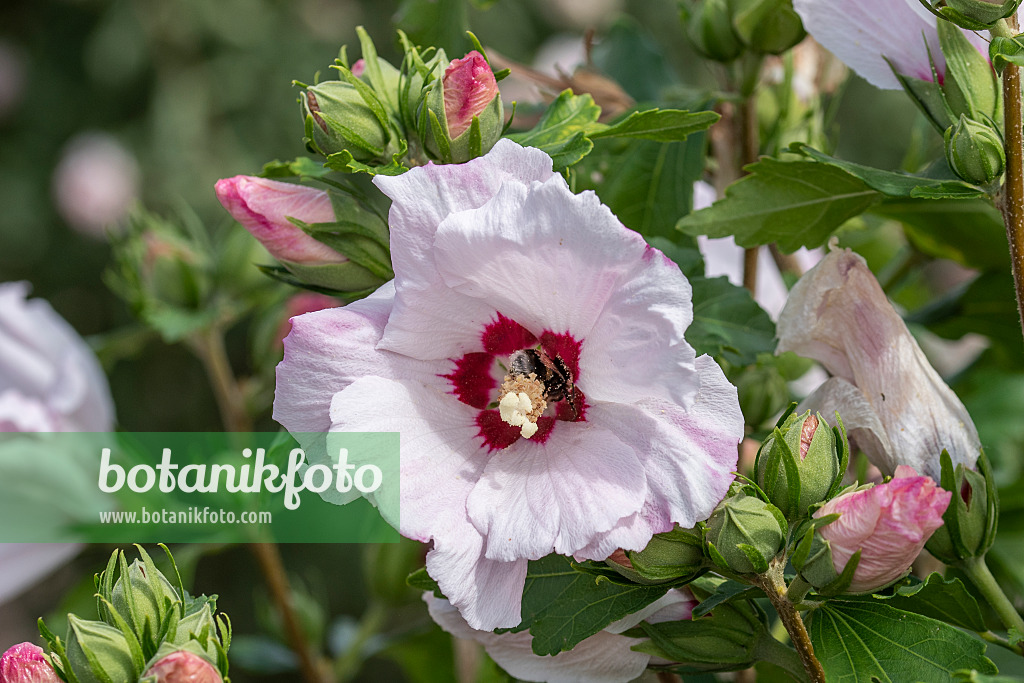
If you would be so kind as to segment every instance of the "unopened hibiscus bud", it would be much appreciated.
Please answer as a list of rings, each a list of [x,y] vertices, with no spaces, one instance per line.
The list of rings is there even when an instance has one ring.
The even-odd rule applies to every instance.
[[[996,493],[986,457],[983,453],[978,461],[980,471],[975,471],[960,464],[954,469],[949,455],[944,453],[941,460],[942,472],[941,485],[953,493],[950,504],[943,516],[944,525],[935,532],[926,544],[926,549],[938,559],[947,564],[957,564],[963,560],[985,555],[994,540],[997,513],[996,506]]]
[[[135,681],[140,672],[134,662],[132,654],[124,634],[119,630],[99,621],[86,621],[72,614],[68,618],[68,629],[66,649],[67,664],[79,683],[107,683],[111,681]]]
[[[703,571],[707,564],[700,530],[675,528],[671,531],[654,535],[646,547],[640,551],[616,551],[605,562],[628,579],[643,584],[655,584],[693,578]]]
[[[218,670],[205,659],[187,650],[180,650],[163,655],[148,667],[139,683],[222,683],[223,679]]]
[[[799,16],[793,9],[792,0],[732,0],[733,24],[737,34],[751,51],[760,54],[781,54],[803,40],[806,34]]]
[[[1000,133],[989,125],[977,122],[961,115],[959,122],[947,129],[944,136],[946,157],[950,167],[957,175],[968,182],[984,185],[994,182],[1002,175],[1006,161],[1003,142]]]
[[[756,365],[739,368],[729,374],[730,381],[734,383],[737,389],[740,405],[747,423],[756,427],[765,423],[788,405],[790,394],[788,383],[775,364],[768,361],[764,362],[759,358]]]
[[[500,138],[504,125],[503,109],[496,80],[486,59],[478,51],[472,51],[463,58],[454,60],[448,65],[443,77],[427,94],[425,103],[429,120],[426,143],[429,153],[446,163],[462,163],[487,153]]]
[[[707,544],[711,558],[728,570],[738,573],[762,573],[767,571],[769,561],[777,555],[784,542],[786,522],[780,511],[772,505],[741,492],[722,501],[707,521]]]
[[[113,607],[132,629],[141,642],[150,642],[154,648],[158,645],[162,627],[170,612],[180,600],[178,593],[162,573],[145,564],[140,560],[135,560],[129,568],[127,578],[121,575],[114,585],[110,600]]]
[[[921,0],[928,8],[938,16],[963,28],[971,30],[984,30],[992,28],[1000,19],[1008,17],[1014,13],[1022,0]]]
[[[46,660],[44,651],[40,647],[28,642],[13,646],[0,657],[0,683],[59,683],[60,679]]]
[[[758,453],[755,467],[757,482],[773,504],[791,521],[807,515],[808,507],[825,499],[844,472],[848,456],[844,434],[832,428],[820,414],[813,414],[808,410],[803,415],[791,414],[764,442]],[[793,481],[787,474],[791,472],[797,475]]]
[[[715,61],[726,63],[733,61],[743,52],[744,46],[733,27],[732,14],[729,4],[726,0],[700,0],[692,10],[687,10],[684,5],[684,20],[687,34],[696,50],[704,56]]]
[[[313,151],[327,156],[347,150],[357,162],[385,164],[397,149],[392,142],[392,136],[386,125],[386,118],[383,122],[366,101],[363,94],[351,83],[332,79],[307,88],[301,95],[302,112],[305,118],[307,143]]]
[[[892,481],[865,489],[849,492],[832,499],[813,514],[815,518],[839,513],[839,518],[819,530],[820,537],[830,545],[834,571],[841,573],[855,554],[861,553],[847,590],[853,593],[869,592],[891,584],[906,573],[934,531],[943,525],[942,516],[950,501],[951,493],[940,488],[929,477],[919,476],[911,467],[899,466]]]

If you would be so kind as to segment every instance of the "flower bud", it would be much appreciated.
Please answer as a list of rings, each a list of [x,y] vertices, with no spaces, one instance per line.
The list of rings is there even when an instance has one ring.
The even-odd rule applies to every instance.
[[[139,683],[222,683],[223,679],[217,669],[202,657],[187,650],[178,650],[168,654],[164,654],[148,667]]]
[[[486,59],[478,51],[472,51],[463,58],[454,60],[447,67],[443,77],[426,95],[425,104],[429,118],[426,144],[429,152],[446,163],[461,163],[482,155],[489,151],[501,136],[504,125],[503,109],[496,80]]]
[[[781,54],[803,40],[806,34],[799,15],[794,11],[792,0],[732,0],[733,18],[733,25],[736,32],[749,49],[758,54]]]
[[[349,82],[333,80],[307,87],[301,95],[302,110],[306,121],[306,137],[311,150],[327,156],[347,150],[357,162],[385,164],[397,149],[391,142],[391,134],[357,88]]]
[[[941,8],[939,0],[923,0],[934,14],[963,28],[971,30],[986,30],[992,28],[1000,19],[1008,17],[1014,13],[1022,0],[943,0]]]
[[[931,478],[920,476],[910,467],[899,465],[893,479],[887,483],[842,494],[831,500],[814,513],[814,519],[837,513],[840,517],[819,530],[820,537],[830,545],[835,572],[842,573],[850,559],[859,551],[859,560],[848,588],[849,593],[869,592],[890,584],[905,574],[933,532],[943,525],[942,515],[949,504],[951,493],[937,487]]]
[[[66,652],[67,663],[79,683],[104,683],[108,681],[135,681],[140,672],[136,666],[127,641],[121,631],[102,622],[83,620],[69,613]]]
[[[959,122],[947,129],[944,136],[946,157],[950,167],[956,174],[967,182],[984,185],[994,182],[1002,175],[1006,160],[1003,142],[998,131],[988,125],[980,123],[961,115]]]
[[[935,531],[926,544],[926,549],[938,559],[947,564],[957,564],[963,560],[984,555],[994,540],[997,510],[995,502],[997,494],[988,468],[987,458],[982,454],[978,462],[980,471],[969,469],[959,463],[954,471],[949,453],[943,452],[941,463],[942,470],[941,481],[944,488],[954,493],[949,506],[943,515],[944,525]]]
[[[806,552],[796,551],[792,558],[794,567],[805,581],[820,591],[831,593],[828,589],[838,583],[842,576],[842,572],[837,570],[833,556],[830,543],[812,530],[808,539],[809,547]],[[847,589],[849,581],[844,581],[839,591]],[[859,558],[849,562],[859,562]],[[840,569],[845,570],[848,564]],[[851,571],[856,569],[855,563]]]
[[[684,529],[676,528],[671,531],[654,535],[646,547],[640,551],[617,551],[607,558],[606,563],[625,577],[637,583],[648,585],[694,578],[703,571],[707,564],[700,531],[696,529]]]
[[[729,379],[736,386],[741,409],[747,423],[756,427],[765,423],[788,405],[790,393],[787,381],[772,362],[764,362],[759,358],[756,365],[738,368],[736,372],[729,373]]]
[[[137,559],[129,566],[127,581],[124,576],[119,577],[113,587],[110,601],[113,607],[131,628],[141,642],[150,642],[155,649],[160,633],[169,613],[180,600],[178,593],[162,573],[158,571],[153,572],[142,561]]]
[[[772,503],[791,521],[807,515],[808,507],[825,499],[843,473],[848,455],[845,450],[845,441],[841,434],[837,435],[820,414],[812,415],[809,410],[802,415],[791,414],[763,443],[755,464],[757,482]],[[790,473],[797,475],[791,481]]]
[[[45,653],[41,648],[31,643],[26,642],[14,646],[7,650],[0,658],[0,683],[59,683],[59,678],[45,658]]]
[[[707,523],[707,543],[711,558],[726,569],[739,573],[762,573],[767,571],[769,561],[777,555],[784,542],[786,522],[780,511],[772,505],[741,492],[722,501],[712,514]]]
[[[734,30],[731,10],[727,0],[700,0],[692,11],[684,14],[687,34],[695,48],[701,55],[718,62],[727,63],[736,59],[743,52],[744,46]]]

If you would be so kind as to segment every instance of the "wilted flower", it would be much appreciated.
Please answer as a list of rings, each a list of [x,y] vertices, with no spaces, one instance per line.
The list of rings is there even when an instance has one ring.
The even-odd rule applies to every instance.
[[[44,657],[44,652],[40,647],[26,642],[14,646],[7,650],[0,658],[0,683],[59,683],[59,678]]]
[[[292,432],[393,431],[401,432],[401,529],[402,535],[434,545],[427,557],[427,570],[472,627],[486,630],[517,625],[528,560],[558,553],[601,561],[617,549],[641,550],[655,534],[705,519],[730,486],[743,426],[735,391],[711,357],[696,355],[683,336],[691,318],[690,286],[676,265],[619,223],[592,193],[573,194],[544,153],[502,139],[487,156],[463,165],[426,165],[396,177],[377,176],[375,182],[391,199],[391,243],[396,278],[370,297],[350,305],[294,318],[278,373],[275,418]],[[517,410],[498,410],[502,398],[514,395]]]
[[[435,597],[430,591],[423,596],[432,618],[446,631],[456,637],[479,642],[495,662],[518,680],[554,683],[619,683],[631,680],[642,674],[651,662],[651,655],[630,649],[644,640],[620,635],[641,622],[657,623],[690,619],[692,609],[697,603],[686,588],[670,591],[663,597],[641,610],[610,625],[598,633],[583,640],[571,650],[561,652],[553,656],[537,656],[532,649],[532,635],[527,631],[516,633],[496,633],[473,629],[448,601]]]
[[[271,255],[280,260],[299,264],[340,263],[347,261],[344,256],[306,233],[287,219],[291,217],[308,224],[332,222],[336,220],[330,198],[326,191],[301,185],[249,176],[237,176],[216,182],[217,197],[228,212],[264,245]]]
[[[933,532],[943,525],[942,515],[950,501],[951,493],[938,487],[930,477],[920,476],[910,467],[899,466],[891,482],[841,495],[829,501],[814,514],[815,518],[837,513],[841,517],[819,530],[820,536],[830,544],[835,571],[840,574],[852,556],[860,550],[861,554],[848,592],[867,592],[891,583],[907,571]]]
[[[933,81],[930,53],[941,80],[945,72],[945,62],[940,48],[935,17],[917,0],[870,0],[855,2],[828,0],[794,0],[793,5],[808,31],[815,39],[865,79],[877,87],[885,89],[900,89],[900,83],[892,71],[925,81]],[[977,47],[983,48],[985,42],[972,34],[967,35]]]
[[[778,322],[778,352],[791,351],[820,362],[833,376],[804,401],[806,406],[829,416],[838,410],[852,440],[884,474],[892,474],[901,463],[937,480],[940,475],[939,457],[944,449],[950,453],[954,465],[961,463],[972,468],[981,449],[977,431],[965,407],[930,364],[862,258],[848,249],[834,249],[796,284]]]
[[[201,657],[191,652],[184,650],[180,650],[161,657],[147,669],[142,678],[145,683],[222,683],[222,677],[215,667]]]

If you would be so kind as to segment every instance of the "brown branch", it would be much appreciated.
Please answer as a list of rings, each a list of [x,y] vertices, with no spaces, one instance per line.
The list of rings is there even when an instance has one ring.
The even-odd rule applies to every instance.
[[[1022,94],[1020,68],[1008,63],[1003,73],[1002,79],[1004,102],[1004,126],[1006,161],[1005,181],[999,201],[1006,229],[1019,314],[1024,333],[1024,124],[1022,120]],[[1003,21],[993,30],[993,34],[1013,36],[1017,30],[1017,20],[1015,16]]]
[[[787,598],[785,581],[782,576],[781,565],[774,566],[766,573],[755,577],[753,583],[765,593],[778,614],[791,639],[793,645],[812,683],[825,683],[825,675],[821,664],[814,654],[812,643],[802,619],[793,602]]]

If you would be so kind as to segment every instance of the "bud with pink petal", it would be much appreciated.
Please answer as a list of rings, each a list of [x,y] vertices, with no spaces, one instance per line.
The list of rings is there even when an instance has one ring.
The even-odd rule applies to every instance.
[[[141,679],[142,683],[222,683],[223,679],[217,669],[205,659],[187,650],[179,650],[163,656],[148,668]]]
[[[59,683],[59,679],[53,669],[47,661],[41,648],[33,644],[26,642],[14,646],[7,650],[0,658],[0,683]]]
[[[332,197],[327,191],[302,185],[249,176],[236,176],[218,181],[216,185],[217,196],[229,213],[263,244],[268,251],[305,284],[342,291],[355,291],[378,287],[388,278],[370,272],[321,240],[314,237],[292,220],[311,226],[319,224],[335,224],[337,220]],[[359,241],[359,254],[375,248],[378,261],[387,261],[389,257],[382,246],[362,244],[366,239],[359,236],[340,237],[331,233],[328,227],[317,234],[325,234],[325,240],[336,240],[341,250],[350,242]],[[386,235],[386,228],[381,220],[363,212],[369,218],[381,223],[378,231]]]
[[[472,51],[463,58],[454,60],[448,65],[443,76],[427,94],[425,102],[429,119],[426,138],[427,148],[432,155],[446,163],[461,163],[487,153],[501,136],[504,125],[503,109],[496,79],[486,58],[477,51]]]
[[[911,467],[899,466],[892,481],[843,494],[829,501],[813,514],[817,518],[839,513],[839,518],[817,531],[830,548],[833,568],[840,575],[856,553],[860,555],[846,592],[868,592],[886,586],[905,574],[934,531],[943,525],[942,516],[950,502],[951,493],[938,487],[931,478],[918,475]]]

